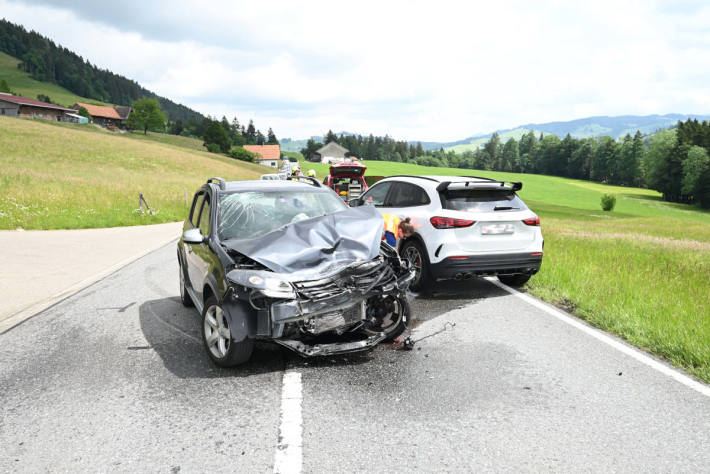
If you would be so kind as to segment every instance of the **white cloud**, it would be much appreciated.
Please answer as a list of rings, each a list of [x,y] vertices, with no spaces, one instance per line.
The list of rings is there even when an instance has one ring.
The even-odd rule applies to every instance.
[[[338,3],[328,1],[308,2],[122,2],[114,4],[41,0],[29,4],[0,0],[2,15],[50,37],[96,63],[135,80],[158,93],[213,115],[237,116],[243,122],[252,117],[259,128],[273,127],[279,136],[306,137],[329,129],[391,135],[400,139],[449,140],[524,123],[571,119],[591,115],[709,112],[710,9],[701,2],[598,1],[580,6],[561,1],[531,2],[432,2],[414,1]]]

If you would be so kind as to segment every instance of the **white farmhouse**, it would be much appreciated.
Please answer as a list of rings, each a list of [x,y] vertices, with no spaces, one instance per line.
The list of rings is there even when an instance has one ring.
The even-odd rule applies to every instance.
[[[330,142],[325,145],[316,151],[316,154],[320,156],[320,162],[325,164],[334,163],[338,163],[346,161],[345,155],[349,150],[341,146],[335,142]]]

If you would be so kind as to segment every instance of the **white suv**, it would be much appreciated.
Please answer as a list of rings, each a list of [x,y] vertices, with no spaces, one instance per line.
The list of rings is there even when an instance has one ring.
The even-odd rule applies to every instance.
[[[481,177],[427,176],[399,175],[383,179],[370,188],[360,199],[351,202],[352,206],[372,204],[383,214],[393,214],[403,218],[410,217],[416,232],[412,237],[396,242],[400,254],[412,264],[417,272],[410,287],[415,290],[425,289],[430,281],[470,279],[475,276],[495,275],[505,284],[520,286],[539,270],[543,255],[543,240],[538,216],[528,208],[515,193],[523,187],[521,183],[503,182]]]

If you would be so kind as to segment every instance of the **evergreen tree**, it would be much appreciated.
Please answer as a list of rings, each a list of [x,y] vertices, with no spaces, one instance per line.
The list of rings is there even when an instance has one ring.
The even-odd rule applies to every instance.
[[[338,137],[331,131],[333,130],[328,130],[328,131],[324,138],[325,138],[324,143],[326,144],[332,142],[338,143]]]
[[[257,145],[264,145],[266,140],[266,139],[262,132],[261,131],[257,131],[256,142]]]
[[[247,128],[245,134],[246,143],[250,145],[252,145],[256,144],[257,140],[257,136],[255,126],[254,128],[253,120],[250,120]]]
[[[267,134],[267,144],[276,145],[274,144],[279,144],[279,142],[276,136],[271,127],[269,127]]]
[[[519,165],[519,149],[518,142],[512,137],[508,139],[503,147],[502,154],[502,171],[521,171],[518,169]]]

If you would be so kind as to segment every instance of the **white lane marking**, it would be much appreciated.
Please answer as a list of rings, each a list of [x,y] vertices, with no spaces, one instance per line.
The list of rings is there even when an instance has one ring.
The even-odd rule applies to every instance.
[[[275,456],[274,473],[285,474],[299,474],[302,469],[302,380],[300,372],[288,371],[284,373],[282,392],[279,437]]]
[[[668,366],[650,357],[637,349],[631,347],[611,337],[602,331],[585,324],[575,318],[564,313],[526,294],[520,292],[500,282],[495,278],[487,276],[487,280],[500,288],[545,312],[621,352],[688,387],[706,396],[710,397],[710,386],[701,383],[675,369]]]

